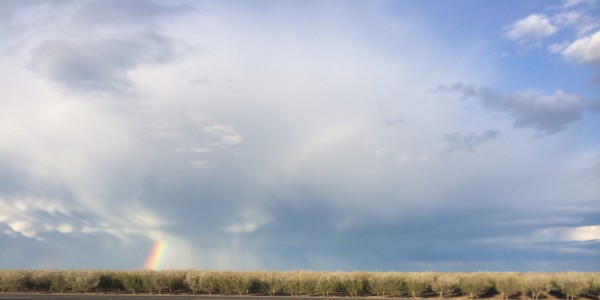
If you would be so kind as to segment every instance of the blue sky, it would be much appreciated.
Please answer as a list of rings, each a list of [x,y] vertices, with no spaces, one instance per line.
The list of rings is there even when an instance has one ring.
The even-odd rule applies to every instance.
[[[0,268],[63,268],[142,269],[155,243],[169,245],[157,268],[362,270],[435,271],[597,271],[600,258],[600,67],[600,2],[593,0],[554,1],[0,1],[0,183]]]

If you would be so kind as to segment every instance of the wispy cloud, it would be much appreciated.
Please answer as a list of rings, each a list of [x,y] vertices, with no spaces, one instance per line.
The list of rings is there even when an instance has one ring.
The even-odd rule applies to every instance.
[[[597,3],[597,0],[564,0],[563,3],[562,7],[565,8],[570,8],[581,5],[586,4],[593,4]]]
[[[232,145],[242,143],[243,138],[231,124],[217,124],[209,126],[203,128],[203,131],[211,135],[219,138],[221,142],[225,144]]]
[[[476,134],[471,132],[466,134],[460,133],[448,133],[443,135],[443,139],[445,140],[447,144],[444,150],[447,152],[466,151],[473,152],[475,148],[500,136],[500,132],[496,130],[488,130],[480,134]]]
[[[516,21],[512,24],[506,27],[504,35],[509,39],[514,40],[524,47],[540,47],[542,39],[555,34],[559,30],[551,22],[549,17],[543,14],[532,14],[524,18]]]

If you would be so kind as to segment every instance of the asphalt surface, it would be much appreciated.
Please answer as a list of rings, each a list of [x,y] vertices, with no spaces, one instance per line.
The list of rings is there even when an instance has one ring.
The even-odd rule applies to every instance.
[[[165,300],[169,299],[190,300],[243,300],[243,298],[250,300],[297,300],[302,298],[289,297],[257,297],[253,296],[247,297],[217,296],[193,295],[168,295],[128,294],[68,294],[0,294],[0,300],[9,299],[20,299],[43,300],[58,300],[62,299],[71,300],[139,300],[143,299],[154,300]],[[307,298],[302,299],[306,300]]]
[[[356,297],[352,298],[346,297],[341,298],[337,297],[322,298],[316,297],[297,297],[285,296],[281,297],[277,296],[273,297],[269,296],[219,296],[197,295],[158,295],[138,294],[134,295],[130,294],[68,294],[0,294],[0,300],[9,299],[20,299],[43,300],[58,300],[62,299],[71,300],[138,300],[142,299],[155,300],[177,299],[182,300],[326,300],[343,300],[341,299],[351,300],[368,299],[366,298]],[[400,298],[394,298],[394,300],[400,300]]]

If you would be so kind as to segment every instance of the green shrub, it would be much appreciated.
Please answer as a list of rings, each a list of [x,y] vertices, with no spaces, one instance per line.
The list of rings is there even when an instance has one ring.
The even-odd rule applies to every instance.
[[[370,273],[368,279],[369,286],[371,293],[376,293],[376,296],[381,296],[379,295],[385,296],[387,291],[386,289],[385,280],[387,274],[375,273]]]
[[[431,285],[434,281],[434,277],[433,273],[429,272],[422,273],[408,273],[406,280],[406,285],[408,290],[413,298],[422,296],[426,292],[431,289]]]
[[[459,281],[459,287],[462,292],[468,294],[470,299],[477,297],[481,297],[493,291],[494,285],[492,280],[489,274],[483,273],[472,273],[468,274],[461,274]]]
[[[185,281],[188,287],[192,290],[194,294],[198,292],[207,293],[211,295],[217,290],[220,278],[219,273],[211,271],[189,271],[185,277]]]
[[[296,272],[287,272],[284,274],[283,281],[284,285],[283,287],[283,291],[288,294],[292,296],[298,295],[298,294],[301,289],[301,282],[299,276],[297,276]]]
[[[342,282],[345,288],[345,292],[349,293],[352,297],[356,297],[357,295],[365,290],[365,282],[368,282],[367,276],[363,273],[359,272],[352,272],[346,274]]]
[[[98,287],[99,280],[99,276],[98,272],[93,271],[75,270],[65,271],[64,276],[67,282],[68,287],[73,293],[80,292],[87,292],[90,290]]]
[[[554,285],[558,290],[561,294],[565,295],[567,300],[572,299],[581,294],[588,288],[589,282],[588,277],[581,273],[569,272],[556,275],[553,280]]]
[[[515,273],[502,273],[504,274],[499,274],[494,277],[494,285],[497,291],[501,293],[502,299],[507,299],[519,293],[522,288],[522,284],[521,279],[519,275]]]
[[[331,294],[335,292],[337,288],[340,285],[339,272],[333,273],[324,272],[317,275],[317,282],[315,288],[316,293],[322,294],[324,297],[328,297]]]
[[[113,291],[115,290],[120,291],[124,289],[122,277],[120,272],[108,271],[104,271],[99,274],[98,283],[98,289],[105,291]]]
[[[138,291],[144,289],[144,282],[140,273],[138,272],[132,271],[134,272],[126,272],[122,274],[121,278],[123,285],[124,288],[128,291],[134,294]]]
[[[537,300],[541,296],[547,294],[550,288],[550,278],[547,274],[535,273],[528,273],[523,275],[523,288],[530,297]]]
[[[61,293],[62,293],[68,289],[69,285],[67,275],[65,271],[55,271],[50,277],[50,290],[53,291],[57,291]]]
[[[455,293],[459,290],[459,278],[456,274],[452,274],[446,273],[447,274],[442,274],[436,277],[434,281],[431,285],[431,289],[438,294],[441,299],[445,295],[451,295]]]
[[[51,291],[51,278],[55,271],[27,271],[24,279],[24,283],[27,289],[35,290],[40,291]]]
[[[11,270],[0,270],[0,293],[11,292],[16,292],[19,290],[21,282],[21,274],[19,271]]]
[[[263,282],[268,294],[271,296],[273,296],[281,292],[284,286],[284,283],[282,279],[281,273],[277,272],[264,272],[261,277],[261,281]]]
[[[600,273],[594,273],[589,275],[588,287],[586,292],[588,295],[597,297],[600,300]]]

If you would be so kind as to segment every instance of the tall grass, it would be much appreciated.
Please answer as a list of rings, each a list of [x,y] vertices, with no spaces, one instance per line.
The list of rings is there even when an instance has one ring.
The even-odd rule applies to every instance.
[[[565,272],[559,273],[437,273],[430,272],[414,273],[388,272],[336,272],[290,271],[285,272],[267,271],[237,272],[229,271],[189,270],[153,271],[147,270],[128,271],[90,270],[0,270],[0,293],[74,293],[179,294],[299,296],[346,296],[410,297],[414,298],[433,297],[444,298],[462,296],[470,298],[486,298],[499,295],[504,299],[520,296],[536,299],[549,295],[568,300],[579,298],[596,298],[600,300],[600,273]]]

